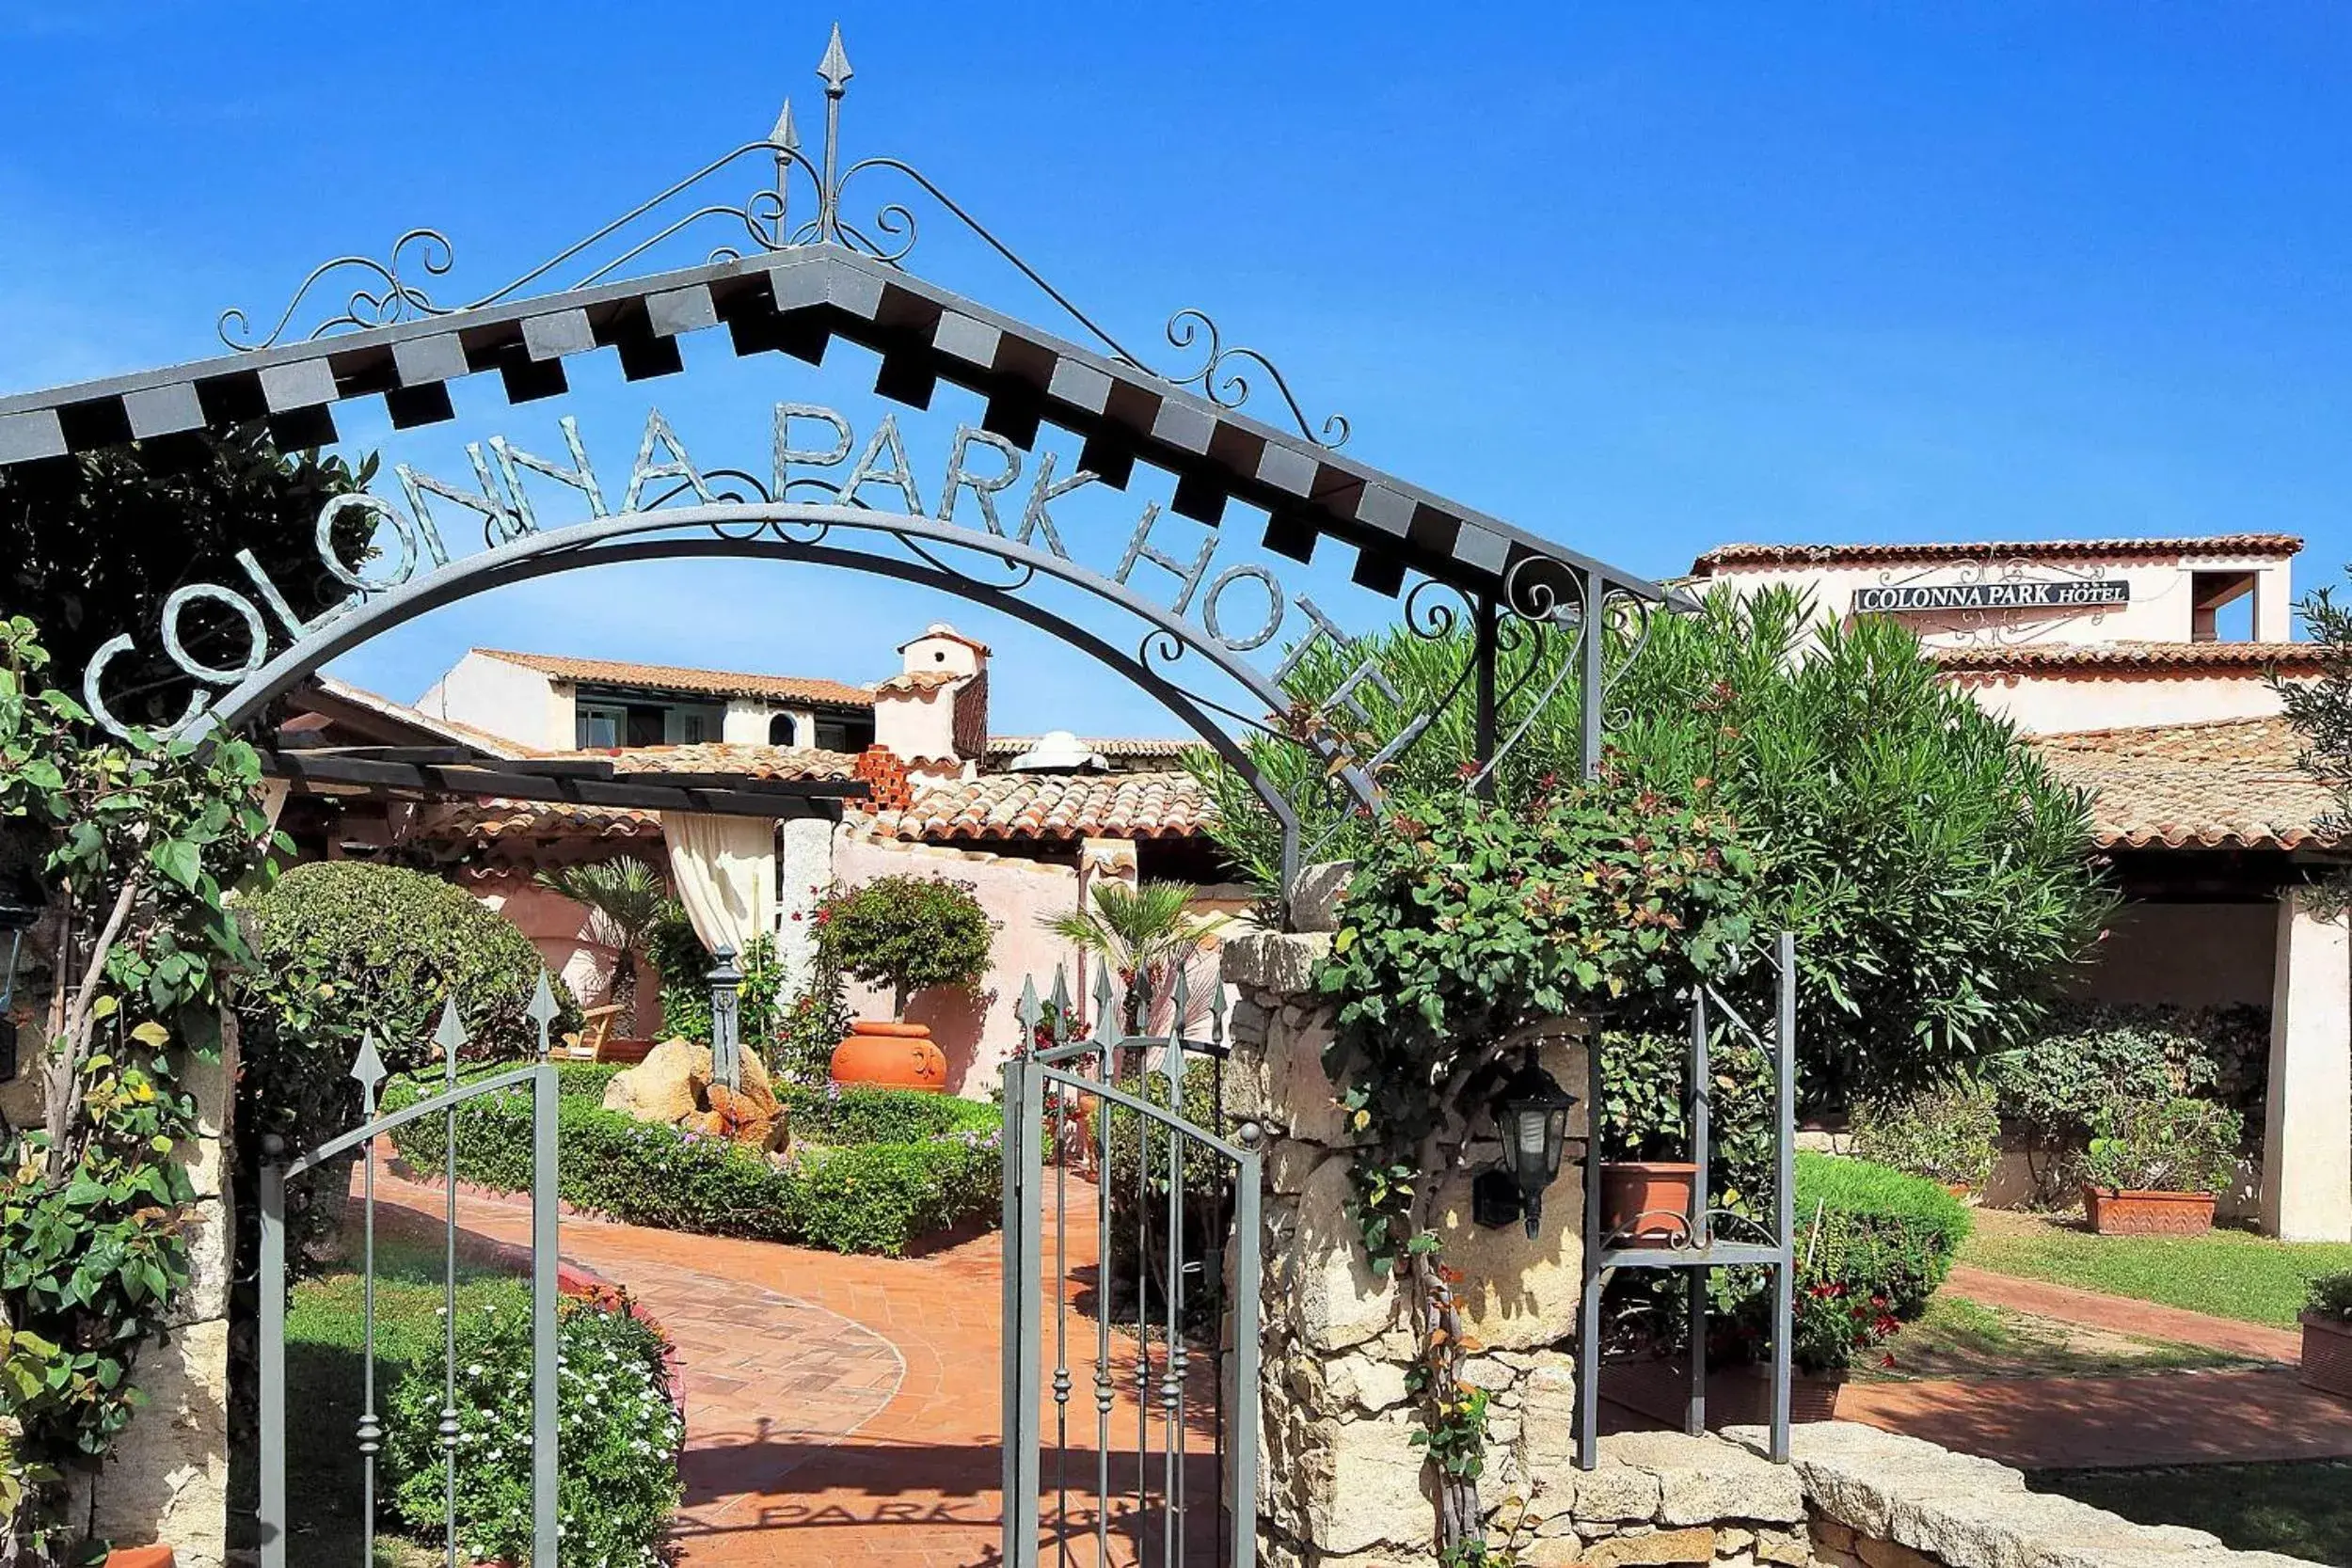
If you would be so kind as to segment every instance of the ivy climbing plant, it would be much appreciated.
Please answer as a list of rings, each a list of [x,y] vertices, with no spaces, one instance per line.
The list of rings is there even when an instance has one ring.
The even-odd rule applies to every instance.
[[[1419,1354],[1409,1380],[1423,1419],[1418,1438],[1437,1472],[1441,1559],[1459,1565],[1487,1560],[1477,1486],[1485,1465],[1486,1393],[1461,1382],[1462,1360],[1478,1348],[1467,1336],[1436,1223],[1439,1189],[1464,1170],[1488,1097],[1515,1054],[1568,1030],[1571,1020],[1654,1013],[1730,964],[1750,937],[1756,858],[1704,784],[1686,799],[1674,799],[1607,770],[1591,781],[1549,785],[1515,810],[1456,793],[1416,797],[1392,805],[1385,832],[1367,835],[1318,986],[1337,1006],[1336,1030],[1323,1060],[1358,1139],[1351,1163],[1354,1217],[1374,1270],[1400,1276]]]
[[[218,1054],[222,987],[252,959],[228,902],[228,890],[265,866],[277,840],[261,807],[259,758],[243,741],[101,737],[73,699],[43,680],[47,657],[34,625],[20,616],[0,624],[0,832],[32,838],[48,912],[40,927],[53,997],[38,1027],[39,1122],[20,1127],[0,1118],[0,1340],[9,1359],[0,1385],[1,1497],[11,1505],[4,1560],[50,1561],[66,1545],[56,1521],[59,1475],[102,1460],[138,1408],[132,1372],[140,1348],[162,1335],[190,1278],[191,1181],[172,1153],[197,1128],[195,1101],[175,1077],[175,1061]]]

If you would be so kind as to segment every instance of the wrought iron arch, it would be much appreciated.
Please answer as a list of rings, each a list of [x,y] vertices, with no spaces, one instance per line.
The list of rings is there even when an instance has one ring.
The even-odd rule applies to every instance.
[[[1215,714],[1316,752],[1332,768],[1327,777],[1360,807],[1376,808],[1380,792],[1369,773],[1327,737],[1288,736],[1273,726],[1287,701],[1278,684],[1170,611],[1072,560],[993,533],[863,507],[782,501],[748,501],[629,513],[523,535],[363,599],[262,663],[213,704],[183,721],[191,733],[243,728],[304,678],[345,652],[436,609],[505,586],[594,566],[666,559],[767,559],[851,570],[940,590],[1019,619],[1110,668],[1159,701],[1246,781],[1281,827],[1285,886],[1298,868],[1299,813]],[[1145,627],[1132,654],[1089,627],[1018,594],[1041,574],[1078,589],[1135,616]],[[1162,672],[1195,654],[1263,705],[1263,718],[1207,698]],[[1015,574],[1008,582],[991,582],[958,570],[928,546],[977,552],[1004,562]],[[832,541],[834,530],[895,541],[916,557],[912,560]],[[92,661],[86,692],[99,710],[103,659]]]

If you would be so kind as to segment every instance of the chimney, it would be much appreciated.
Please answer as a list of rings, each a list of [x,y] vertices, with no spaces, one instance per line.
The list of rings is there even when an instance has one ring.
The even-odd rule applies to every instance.
[[[910,781],[948,782],[975,776],[988,742],[987,670],[990,649],[944,623],[934,623],[917,637],[899,646],[902,672],[875,687],[875,741],[905,763]]]

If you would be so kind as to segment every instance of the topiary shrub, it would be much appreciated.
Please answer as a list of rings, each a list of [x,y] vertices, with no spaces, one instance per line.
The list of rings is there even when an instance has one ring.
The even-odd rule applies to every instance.
[[[361,1107],[358,1085],[348,1076],[365,1034],[373,1033],[389,1069],[420,1069],[437,1057],[431,1038],[445,1001],[453,997],[469,1037],[461,1059],[496,1062],[535,1055],[539,1036],[527,1009],[544,969],[538,949],[514,925],[453,884],[411,869],[349,861],[295,865],[244,908],[260,967],[240,990],[236,1007],[241,1028],[237,1118],[241,1164],[249,1180],[259,1161],[259,1135],[275,1135],[295,1155],[358,1124]],[[289,1190],[289,1219],[304,1241],[315,1240],[333,1216],[317,1216],[311,1182]],[[556,1033],[580,1027],[580,1009],[558,978]]]
[[[834,894],[819,907],[820,946],[843,973],[867,983],[891,989],[894,1019],[903,1019],[908,1001],[914,992],[938,988],[970,988],[985,974],[996,925],[986,913],[970,884],[911,875],[880,877],[855,889]]]
[[[1973,1227],[1967,1209],[1939,1184],[1871,1162],[1801,1152],[1796,1156],[1797,1274],[1792,1356],[1802,1370],[1817,1373],[1840,1371],[1922,1315]],[[1750,1311],[1750,1332],[1760,1345],[1760,1299]]]
[[[2001,1127],[1992,1093],[1979,1085],[1954,1085],[1893,1101],[1865,1101],[1851,1114],[1852,1152],[1858,1157],[1944,1185],[1982,1188],[1994,1168]]]
[[[561,1454],[556,1505],[566,1561],[652,1566],[682,1495],[677,1461],[686,1432],[683,1412],[669,1380],[667,1341],[654,1326],[627,1308],[570,1299],[559,1304],[558,1435]],[[532,1327],[527,1294],[518,1288],[461,1315],[456,1336],[455,1544],[475,1561],[524,1562],[532,1545]],[[388,1408],[387,1447],[393,1507],[407,1528],[424,1540],[444,1541],[450,1455],[437,1431],[446,1394],[443,1363],[437,1354],[413,1365],[395,1387]]]

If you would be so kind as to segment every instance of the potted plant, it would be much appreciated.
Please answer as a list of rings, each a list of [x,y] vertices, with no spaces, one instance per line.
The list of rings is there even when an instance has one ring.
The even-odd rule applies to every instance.
[[[2082,1192],[2090,1225],[2100,1234],[2197,1234],[2210,1229],[2217,1195],[2233,1180],[2243,1133],[2242,1117],[2224,1106],[2175,1097],[2165,1101],[2117,1101],[2101,1109],[2093,1118],[2093,1133],[2082,1163]]]
[[[893,1014],[888,1022],[858,1020],[832,1055],[831,1075],[835,1083],[881,1085],[938,1091],[946,1086],[946,1062],[926,1025],[906,1022],[907,1004],[916,992],[946,987],[971,988],[985,974],[995,927],[968,884],[907,875],[882,877],[828,898],[818,911],[820,942],[826,957],[845,974],[890,990]]]
[[[1963,1200],[1982,1190],[1994,1170],[2000,1126],[1994,1096],[1981,1085],[1953,1085],[1900,1099],[1867,1099],[1855,1106],[1851,1121],[1852,1154],[1935,1182]]]
[[[2352,1400],[2352,1271],[2344,1271],[2313,1280],[2302,1315],[2301,1381],[2310,1387]]]
[[[1595,1038],[1611,1088],[1604,1101],[1603,1144],[1608,1152],[1600,1167],[1600,1223],[1604,1244],[1656,1248],[1677,1245],[1688,1236],[1698,1169],[1683,1157],[1687,1136],[1681,1094],[1683,1042],[1660,1035],[1611,1031]]]

